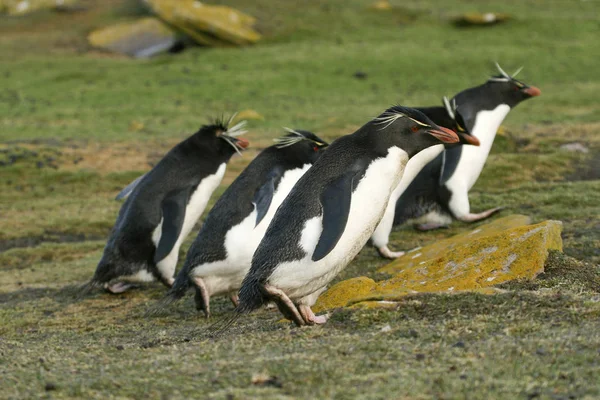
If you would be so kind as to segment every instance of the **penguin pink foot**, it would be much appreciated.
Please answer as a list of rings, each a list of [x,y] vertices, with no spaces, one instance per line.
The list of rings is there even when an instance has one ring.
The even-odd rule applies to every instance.
[[[504,209],[506,207],[497,207],[482,212],[480,213],[470,213],[460,217],[458,219],[464,222],[475,222],[489,217],[495,213],[500,211]]]
[[[395,252],[390,250],[388,246],[386,245],[387,246],[382,246],[377,248],[377,250],[382,257],[390,259],[395,259],[400,257],[404,255],[406,253],[403,251],[397,251]]]
[[[298,307],[300,313],[304,321],[307,325],[324,324],[329,320],[329,314],[322,315],[316,316],[308,305],[301,304]]]
[[[279,309],[285,317],[295,322],[297,326],[301,326],[306,324],[304,319],[296,307],[287,295],[281,290],[277,288],[270,285],[264,285],[263,288],[266,293],[271,296],[277,305]]]
[[[122,282],[118,282],[113,284],[107,285],[105,287],[110,293],[115,294],[119,294],[123,293],[132,288],[136,287],[137,286],[130,283]]]

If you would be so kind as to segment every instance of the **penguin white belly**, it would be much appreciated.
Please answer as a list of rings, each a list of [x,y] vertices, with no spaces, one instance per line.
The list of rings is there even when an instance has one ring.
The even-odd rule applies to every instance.
[[[383,216],[380,222],[374,232],[371,238],[374,245],[378,247],[387,245],[390,233],[392,230],[396,206],[397,201],[422,169],[430,162],[434,159],[444,150],[444,146],[440,144],[432,146],[420,152],[411,158],[406,165],[401,180],[392,193],[390,197]]]
[[[452,176],[446,181],[446,186],[451,189],[455,187],[470,190],[477,180],[484,166],[492,146],[497,131],[500,125],[510,110],[508,105],[503,104],[490,111],[480,111],[476,117],[472,133],[480,142],[480,146],[463,146],[458,164]]]
[[[269,283],[285,292],[291,299],[296,300],[309,295],[323,288],[358,254],[373,232],[382,217],[392,191],[398,184],[409,158],[406,152],[397,147],[391,147],[386,157],[374,160],[369,166],[352,195],[348,219],[344,231],[336,245],[324,258],[316,262],[311,259],[322,232],[322,215],[307,220],[301,235],[300,247],[307,253],[302,260],[280,263],[269,278]]]
[[[232,290],[239,289],[243,279],[250,268],[253,255],[261,241],[276,211],[301,176],[310,168],[311,164],[306,164],[302,167],[286,171],[283,175],[278,185],[266,214],[260,223],[256,225],[257,213],[256,209],[252,212],[240,223],[231,228],[226,234],[224,246],[226,250],[226,260],[199,265],[193,268],[191,275],[202,277],[211,295],[226,293]]]
[[[162,276],[168,279],[173,277],[178,258],[179,248],[203,212],[212,194],[222,181],[226,168],[226,163],[222,163],[214,174],[206,176],[198,185],[191,195],[186,208],[184,220],[181,231],[177,240],[171,251],[167,256],[157,263],[157,267]],[[153,241],[156,247],[160,240],[163,219],[161,217],[161,222],[157,227],[153,235]]]

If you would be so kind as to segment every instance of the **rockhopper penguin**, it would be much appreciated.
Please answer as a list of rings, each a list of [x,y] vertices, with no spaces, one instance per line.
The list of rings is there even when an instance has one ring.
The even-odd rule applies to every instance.
[[[326,142],[309,131],[285,129],[290,133],[282,138],[275,139],[276,144],[265,149],[254,159],[221,196],[207,216],[199,233],[188,252],[184,266],[179,272],[173,286],[165,297],[153,311],[158,311],[168,304],[181,298],[191,286],[196,288],[196,308],[203,311],[208,318],[210,314],[209,302],[211,295],[230,294],[233,302],[237,306],[237,292],[250,267],[252,257],[277,209],[299,179],[321,155],[327,146]]]
[[[452,128],[452,124],[468,132],[480,142],[480,146],[455,146],[436,153],[434,149],[428,154],[421,154],[410,161],[406,168],[405,174],[392,195],[383,218],[373,235],[372,242],[382,256],[392,258],[400,257],[405,252],[393,252],[388,248],[389,236],[393,225],[403,224],[410,220],[414,221],[418,229],[427,230],[446,226],[455,218],[462,221],[471,222],[484,219],[503,208],[498,207],[478,213],[470,213],[468,193],[479,177],[491,148],[498,128],[510,110],[524,100],[540,95],[541,91],[514,78],[520,70],[511,76],[504,72],[500,66],[496,64],[500,74],[491,78],[485,84],[459,92],[446,106],[449,115],[454,122],[445,126],[443,121],[433,119],[440,125]]]
[[[282,313],[298,325],[324,323],[327,316],[315,316],[310,308],[329,282],[350,262],[366,243],[382,216],[391,193],[398,183],[408,160],[421,151],[436,144],[459,141],[455,132],[438,126],[419,111],[401,106],[393,106],[354,133],[337,139],[302,177],[278,209],[252,259],[251,269],[242,284],[235,316],[226,323],[224,330],[241,314],[250,312],[273,300]]]
[[[120,293],[130,288],[134,282],[148,282],[156,279],[170,287],[172,283],[180,246],[202,213],[211,195],[221,182],[228,162],[232,155],[248,146],[248,141],[238,136],[244,133],[245,122],[241,122],[230,128],[221,120],[213,124],[202,126],[199,131],[177,145],[151,170],[127,187],[124,194],[127,198],[120,210],[118,216],[92,280],[86,286],[87,290],[96,287],[103,287],[113,293]]]

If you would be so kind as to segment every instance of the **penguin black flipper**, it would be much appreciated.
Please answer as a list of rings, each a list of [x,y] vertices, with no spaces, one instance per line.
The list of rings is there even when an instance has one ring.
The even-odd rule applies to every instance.
[[[281,178],[284,172],[282,168],[278,166],[271,171],[267,176],[266,181],[256,192],[253,201],[255,205],[257,213],[256,222],[256,227],[260,223],[267,213],[271,204],[277,183]]]
[[[161,236],[154,255],[154,262],[157,263],[169,255],[176,243],[180,235],[185,218],[186,209],[189,199],[189,189],[184,189],[175,192],[164,199],[161,208],[162,208],[163,220],[161,230]]]
[[[344,232],[350,211],[352,194],[358,183],[366,171],[368,163],[360,160],[353,165],[351,169],[328,184],[322,193],[320,200],[323,212],[322,222],[323,228],[321,235],[312,256],[312,261],[318,261],[327,256],[336,245]]]
[[[131,193],[140,182],[146,175],[147,174],[144,174],[137,178],[128,185],[120,192],[118,194],[115,198],[115,200],[120,200],[124,199],[131,194]]]

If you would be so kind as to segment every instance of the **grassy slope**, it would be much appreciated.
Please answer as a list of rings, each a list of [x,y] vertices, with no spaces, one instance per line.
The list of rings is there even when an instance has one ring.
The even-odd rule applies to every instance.
[[[445,18],[461,11],[488,10],[487,2],[458,2],[408,1],[393,13],[367,10],[368,1],[307,2],[228,1],[258,17],[265,40],[255,47],[243,49],[195,49],[142,62],[86,51],[84,34],[94,27],[133,16],[137,7],[114,0],[106,2],[87,1],[88,11],[76,15],[41,13],[18,19],[0,18],[0,130],[1,192],[0,249],[0,392],[5,397],[39,397],[48,383],[57,386],[52,397],[217,397],[261,397],[482,398],[559,398],[600,396],[599,275],[600,186],[597,175],[600,71],[595,67],[598,57],[596,4],[592,2],[509,1],[494,7],[519,17],[506,25],[488,29],[457,30]],[[177,305],[168,317],[144,318],[146,306],[164,292],[157,286],[118,297],[99,294],[80,302],[73,299],[73,287],[91,276],[119,205],[110,199],[122,187],[159,158],[171,145],[213,116],[251,107],[267,118],[251,122],[254,150],[231,162],[227,183],[283,125],[312,129],[331,139],[349,132],[393,102],[418,105],[438,103],[439,97],[482,82],[495,59],[510,69],[524,64],[523,79],[540,87],[544,95],[519,106],[505,121],[511,135],[499,137],[470,201],[476,211],[501,204],[539,220],[551,218],[564,220],[565,253],[586,263],[554,253],[541,281],[508,285],[506,295],[415,296],[399,304],[397,312],[365,310],[337,312],[327,326],[300,330],[278,322],[275,311],[263,311],[241,321],[233,331],[217,341],[204,337],[205,321],[197,317],[188,300]],[[457,223],[450,229],[421,235],[406,227],[393,234],[393,245],[407,249],[470,228]],[[384,263],[367,247],[339,279],[371,272]],[[586,156],[557,150],[559,144],[580,140],[592,150]],[[261,387],[250,384],[254,372],[277,376],[279,385]],[[223,299],[215,299],[215,315],[222,315],[231,306]],[[368,74],[364,81],[353,77],[356,70]]]

